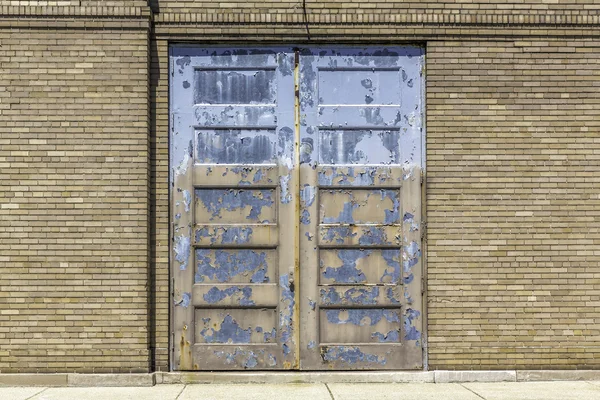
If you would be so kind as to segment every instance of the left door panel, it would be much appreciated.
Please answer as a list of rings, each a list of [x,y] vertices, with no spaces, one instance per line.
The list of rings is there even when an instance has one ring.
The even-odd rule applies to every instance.
[[[297,367],[297,310],[294,287],[298,262],[297,229],[288,229],[296,225],[297,189],[294,113],[294,53],[284,49],[252,50],[212,49],[179,46],[170,48],[170,164],[172,240],[171,260],[173,284],[172,330],[172,370],[290,369]]]

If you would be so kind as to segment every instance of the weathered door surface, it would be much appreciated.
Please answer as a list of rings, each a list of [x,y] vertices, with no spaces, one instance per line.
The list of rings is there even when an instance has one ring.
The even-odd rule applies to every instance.
[[[422,323],[421,241],[419,229],[421,205],[422,76],[423,54],[420,48],[316,50],[304,51],[300,61],[301,137],[301,235],[301,367],[308,369],[413,369],[422,367],[421,327]]]
[[[171,49],[171,163],[173,240],[172,265],[174,291],[173,322],[173,370],[258,369],[281,369],[297,367],[297,343],[293,331],[297,317],[294,293],[295,269],[298,265],[296,204],[298,183],[294,173],[294,57],[292,53],[273,50],[230,50],[175,47]]]
[[[202,49],[180,46],[171,48],[171,179],[173,300],[173,370],[293,369],[416,369],[422,367],[421,194],[423,120],[422,85],[423,49],[415,47],[367,49]]]

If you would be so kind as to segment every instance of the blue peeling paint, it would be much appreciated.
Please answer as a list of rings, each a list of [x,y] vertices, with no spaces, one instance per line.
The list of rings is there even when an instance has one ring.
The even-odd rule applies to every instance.
[[[258,360],[259,355],[265,356],[265,350],[260,350],[255,353],[254,351],[250,350],[244,350],[240,348],[236,348],[233,353],[221,351],[213,352],[219,358],[225,357],[226,364],[232,364],[236,363],[241,366],[247,369],[251,368],[255,368],[258,364]],[[276,366],[276,358],[271,354],[267,354],[267,361],[269,366]],[[237,360],[242,359],[239,361]]]
[[[290,343],[292,339],[292,329],[294,309],[295,301],[293,289],[290,282],[288,273],[280,276],[280,280],[279,280],[281,291],[282,305],[280,313],[280,323],[279,323],[281,334],[281,340],[283,352],[286,357],[291,351]]]
[[[388,287],[386,291],[386,295],[392,304],[400,304],[400,301],[396,298],[396,294],[394,292],[394,288],[392,287]],[[406,295],[406,292],[405,293]]]
[[[185,210],[185,212],[189,212],[192,198],[191,200],[191,195],[189,191],[188,190],[184,190],[182,194],[183,195]]]
[[[400,204],[398,192],[393,190],[381,190],[381,200],[383,200],[387,197],[392,201],[393,205],[391,210],[389,209],[384,210],[385,215],[384,224],[389,225],[394,224],[400,220]]]
[[[316,188],[313,186],[306,184],[305,184],[301,190],[301,192],[300,196],[302,201],[306,207],[309,207],[314,203],[316,195]]]
[[[359,207],[359,205],[351,201],[345,203],[342,209],[337,217],[327,217],[323,218],[323,223],[330,224],[336,223],[345,224],[354,224],[355,222],[353,216],[353,211]]]
[[[246,227],[231,227],[229,228],[221,228],[225,230],[224,231],[221,238],[221,244],[244,244],[249,242],[253,232],[252,228]]]
[[[200,283],[207,279],[222,282],[230,282],[233,277],[241,274],[245,275],[249,273],[253,273],[250,283],[265,283],[269,281],[266,275],[268,268],[266,253],[254,250],[222,250],[196,249],[197,270],[195,282]],[[212,254],[214,254],[214,263],[211,259]]]
[[[400,340],[400,332],[397,330],[392,330],[388,332],[385,335],[379,332],[372,333],[372,337],[377,339],[379,342],[384,343],[398,343]]]
[[[370,363],[384,365],[386,364],[386,359],[382,357],[372,354],[367,354],[362,352],[359,347],[339,346],[328,346],[322,356],[324,361],[329,362],[340,361],[349,364],[366,363]]]
[[[336,283],[359,283],[366,282],[366,277],[362,270],[357,268],[357,260],[366,257],[368,257],[372,251],[355,249],[341,249],[336,251],[338,257],[342,262],[342,266],[338,267],[333,267],[327,266],[322,273],[323,277],[333,281]]]
[[[373,226],[362,229],[362,235],[359,239],[359,245],[381,245],[392,244],[388,240],[387,236],[384,229],[379,227],[371,227]]]
[[[301,223],[305,225],[309,225],[311,221],[310,218],[310,214],[308,210],[304,209],[303,209],[301,213],[300,220]]]
[[[175,244],[174,248],[176,261],[180,263],[180,270],[187,270],[188,261],[190,253],[190,238],[187,236],[175,236]]]
[[[319,172],[318,177],[319,186],[333,186],[334,184],[338,185],[347,186],[367,187],[372,186],[375,182],[375,177],[378,176],[378,172],[376,168],[365,168],[361,171],[357,171],[352,167],[347,168],[347,174],[344,168],[331,167],[324,171]]]
[[[308,346],[307,344],[307,349],[309,349],[310,350],[315,348],[316,346],[316,342],[314,341],[309,341]]]
[[[219,303],[225,299],[229,297],[235,296],[239,298],[238,303],[241,306],[252,306],[256,303],[251,299],[252,295],[252,288],[247,286],[243,287],[234,286],[222,290],[216,287],[212,287],[208,292],[203,295],[203,299],[209,304],[215,304]]]
[[[375,325],[383,318],[392,323],[400,322],[398,311],[385,309],[352,309],[346,310],[334,309],[326,310],[326,314],[328,322],[336,324],[353,324],[358,326],[371,325],[371,326]],[[347,319],[340,319],[340,313],[343,312],[347,313],[348,317]]]
[[[220,329],[208,328],[203,329],[200,334],[207,343],[250,343],[252,331],[252,328],[242,329],[234,319],[230,315],[226,315],[220,325]]]
[[[353,233],[351,228],[344,226],[334,226],[330,227],[327,227],[323,236],[323,241],[327,243],[333,243],[334,241],[338,244],[343,244],[347,238],[353,237],[357,235],[356,233]]]
[[[320,291],[321,301],[324,305],[373,305],[377,304],[379,295],[379,287],[352,288],[348,289],[330,287],[326,289],[321,287]],[[344,292],[342,296],[340,296],[340,292]]]
[[[272,190],[248,190],[218,189],[197,189],[195,192],[197,197],[201,200],[206,210],[212,213],[210,220],[222,218],[221,214],[222,210],[234,211],[250,207],[250,211],[246,218],[254,221],[258,221],[264,207],[272,207],[274,203],[272,196]]]
[[[420,340],[422,334],[412,325],[415,319],[417,319],[420,315],[419,311],[408,308],[405,312],[403,318],[404,322],[405,340]]]
[[[291,179],[291,175],[283,175],[285,176],[280,176],[280,199],[281,203],[286,204],[290,203],[292,199],[292,195],[289,188],[289,183]]]
[[[264,172],[260,169],[256,171],[254,176],[253,178],[253,182],[256,183],[260,182],[263,178],[264,174]]]
[[[189,307],[189,306],[191,303],[191,293],[187,292],[183,293],[180,301],[178,302],[174,302],[175,306],[179,306],[179,305],[185,308]]]
[[[399,282],[401,269],[400,264],[400,250],[394,249],[388,250],[382,250],[381,253],[388,267],[386,269],[380,279],[380,282],[385,283],[395,283]]]
[[[270,343],[276,341],[277,336],[277,332],[275,328],[274,328],[269,332],[264,332],[263,337],[265,343]]]

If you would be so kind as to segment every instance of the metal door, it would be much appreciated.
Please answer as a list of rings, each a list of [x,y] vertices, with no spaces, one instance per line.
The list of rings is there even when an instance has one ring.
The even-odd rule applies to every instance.
[[[421,193],[422,49],[416,47],[377,49],[278,49],[256,50],[202,49],[180,46],[171,48],[171,178],[173,305],[172,320],[173,370],[264,369],[412,369],[421,367],[421,276],[420,237]]]
[[[294,173],[294,53],[275,50],[240,50],[173,47],[171,51],[171,163],[173,240],[172,263],[174,296],[173,317],[173,370],[289,369],[297,366],[296,343],[293,328],[297,317],[294,293],[294,280],[298,263],[296,206],[298,181]]]
[[[304,51],[300,59],[301,139],[301,232],[301,368],[308,369],[413,369],[422,367],[421,317],[422,297],[420,235],[419,229],[421,210],[422,75],[423,53],[419,47],[371,49],[316,49]]]

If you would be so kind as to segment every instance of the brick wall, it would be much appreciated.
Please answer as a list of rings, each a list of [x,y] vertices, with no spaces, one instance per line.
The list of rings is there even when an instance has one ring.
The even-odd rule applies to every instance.
[[[0,372],[113,371],[143,371],[148,369],[148,322],[147,307],[148,175],[147,32],[20,29],[0,30],[0,278]]]
[[[551,2],[376,2],[352,1],[308,2],[309,42],[300,1],[228,2],[150,1],[155,23],[149,42],[149,10],[144,1],[81,1],[32,2],[31,7],[0,0],[0,269],[0,372],[111,371],[169,370],[168,85],[168,44],[183,41],[201,44],[312,43],[427,43],[427,234],[429,363],[431,369],[550,368],[598,368],[594,356],[600,340],[598,222],[598,124],[594,119],[599,108],[598,28],[600,6],[592,1]]]
[[[598,368],[600,361],[600,240],[600,142],[598,132],[600,125],[600,44],[591,40],[518,39],[509,41],[428,42],[427,61],[427,143],[428,177],[427,195],[428,223],[429,357],[432,368],[502,369],[511,368]]]

